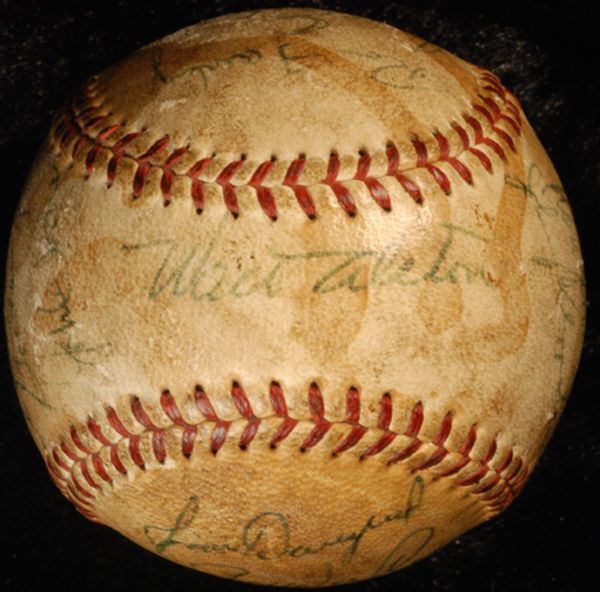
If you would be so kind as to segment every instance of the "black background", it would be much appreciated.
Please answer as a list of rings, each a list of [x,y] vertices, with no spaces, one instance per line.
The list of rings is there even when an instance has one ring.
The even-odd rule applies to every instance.
[[[87,78],[141,46],[178,29],[210,17],[251,8],[282,6],[309,6],[339,10],[384,21],[432,41],[463,58],[493,70],[519,98],[528,117],[554,162],[569,196],[582,243],[588,291],[587,330],[579,371],[566,409],[554,435],[523,493],[503,515],[469,532],[433,556],[390,576],[337,589],[344,590],[378,590],[585,591],[598,589],[599,509],[598,469],[600,465],[597,354],[599,342],[597,309],[594,305],[598,290],[598,255],[592,251],[599,219],[600,157],[598,58],[600,46],[596,20],[574,3],[523,3],[511,5],[498,1],[467,5],[456,2],[354,2],[350,1],[278,2],[223,1],[211,3],[178,0],[156,3],[102,1],[68,5],[1,0],[0,99],[3,131],[0,137],[1,189],[1,260],[4,265],[10,225],[27,172],[50,124],[52,114]],[[28,432],[12,385],[4,333],[0,341],[0,485],[1,489],[0,586],[21,591],[30,585],[69,590],[249,590],[257,588],[197,573],[152,555],[107,528],[89,523],[61,496],[48,477],[41,458]]]

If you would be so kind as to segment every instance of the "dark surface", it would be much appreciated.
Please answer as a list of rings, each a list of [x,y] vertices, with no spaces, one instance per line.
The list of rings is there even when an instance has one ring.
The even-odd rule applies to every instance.
[[[583,246],[589,303],[586,337],[580,367],[571,396],[557,430],[522,495],[502,516],[464,535],[438,553],[405,570],[380,579],[337,589],[350,590],[379,590],[584,591],[597,589],[598,515],[599,421],[598,376],[596,369],[599,341],[596,299],[598,289],[597,256],[592,249],[598,221],[600,178],[599,86],[596,62],[600,47],[595,20],[572,3],[505,6],[504,2],[480,3],[477,9],[468,9],[455,2],[354,2],[340,1],[290,2],[286,5],[336,9],[384,21],[428,39],[463,58],[493,70],[519,98],[528,117],[554,162],[569,196]],[[3,121],[0,143],[2,169],[1,260],[4,265],[11,221],[27,172],[50,124],[52,112],[88,77],[146,43],[202,19],[250,8],[280,6],[285,3],[220,1],[212,4],[179,0],[153,4],[107,1],[70,6],[1,0],[0,100]],[[3,549],[0,553],[0,588],[23,591],[28,585],[69,590],[247,590],[251,587],[200,574],[154,556],[107,528],[90,523],[77,513],[52,484],[20,411],[9,370],[4,333],[0,341],[0,373],[3,391],[0,400],[0,472]]]

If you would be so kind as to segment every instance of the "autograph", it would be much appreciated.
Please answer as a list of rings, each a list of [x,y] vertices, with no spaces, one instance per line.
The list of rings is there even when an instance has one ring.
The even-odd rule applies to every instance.
[[[191,495],[171,527],[148,525],[144,526],[144,533],[156,553],[162,554],[172,547],[179,546],[202,554],[223,553],[247,556],[263,561],[270,561],[285,558],[299,559],[308,556],[318,555],[332,548],[344,548],[344,555],[342,561],[348,564],[359,551],[361,543],[370,533],[395,522],[409,523],[413,514],[423,506],[425,484],[421,476],[415,476],[405,503],[401,508],[390,513],[369,516],[359,529],[347,532],[340,532],[335,536],[308,543],[295,541],[288,517],[284,513],[273,511],[259,513],[246,522],[238,536],[228,541],[218,542],[204,542],[194,538],[199,529],[194,527],[194,522],[201,512],[200,496]],[[420,553],[434,537],[435,527],[426,527],[414,530],[407,534],[397,543],[376,568],[377,575],[394,570]]]
[[[150,55],[153,79],[163,84],[169,84],[180,78],[192,79],[196,78],[200,80],[204,91],[209,91],[212,85],[217,84],[218,72],[233,69],[251,69],[269,59],[275,58],[272,65],[278,64],[285,69],[286,73],[292,75],[304,70],[311,59],[319,60],[323,57],[316,44],[311,51],[307,49],[306,42],[313,34],[331,27],[329,19],[299,14],[289,14],[279,16],[271,32],[271,43],[264,43],[241,48],[229,54],[184,67],[173,73],[167,73],[165,54],[163,48],[153,48]],[[427,72],[423,67],[411,65],[397,57],[376,52],[359,52],[354,47],[350,49],[339,48],[335,50],[341,55],[352,56],[361,60],[361,66],[374,82],[392,88],[404,90],[414,88],[417,81],[427,78]],[[406,40],[403,45],[404,49],[411,53],[434,53],[442,50],[438,47],[425,41],[413,42]],[[258,14],[249,14],[246,18],[250,21]],[[301,47],[295,48],[298,43]]]
[[[37,221],[37,227],[42,240],[31,249],[37,249],[32,257],[33,268],[42,270],[45,266],[65,270],[48,282],[47,288],[34,312],[34,322],[39,322],[40,331],[45,334],[45,346],[35,353],[30,338],[19,341],[14,350],[13,366],[15,382],[20,391],[47,409],[55,409],[48,401],[47,389],[60,383],[47,381],[45,370],[55,357],[60,365],[69,362],[78,373],[95,367],[98,361],[112,355],[113,347],[110,342],[94,342],[82,341],[77,331],[79,321],[74,312],[71,300],[72,283],[67,263],[68,259],[61,224],[66,224],[66,209],[61,201],[59,169],[53,164],[51,177],[48,184],[48,195],[43,209]],[[10,272],[7,278],[7,306],[12,309],[13,333],[17,338],[20,334],[14,300],[20,295],[16,292],[14,273]],[[28,218],[31,213],[27,210],[19,210],[15,223],[33,224]]]
[[[150,300],[155,300],[165,293],[177,298],[186,297],[196,301],[218,301],[226,298],[239,299],[258,293],[270,298],[282,295],[298,264],[304,263],[304,272],[312,275],[310,291],[321,295],[342,290],[353,292],[392,286],[411,287],[425,282],[440,283],[480,283],[489,288],[496,288],[490,281],[482,263],[474,258],[470,261],[469,254],[476,251],[465,247],[464,242],[487,243],[488,239],[468,229],[452,224],[441,225],[445,235],[438,248],[425,254],[427,261],[420,260],[404,248],[401,240],[387,246],[380,250],[330,250],[287,253],[272,250],[268,252],[266,264],[258,259],[251,259],[243,264],[219,253],[222,240],[222,223],[211,237],[188,247],[173,239],[164,239],[141,244],[125,244],[122,249],[127,253],[143,250],[163,250],[163,255],[148,288],[147,295]]]
[[[568,367],[567,354],[578,330],[578,324],[584,299],[585,281],[582,267],[565,263],[565,249],[559,239],[566,236],[571,249],[571,255],[579,259],[579,249],[577,233],[564,189],[559,183],[546,183],[541,168],[535,163],[530,165],[525,179],[507,176],[506,183],[521,190],[531,204],[547,243],[549,256],[536,255],[531,258],[531,262],[542,272],[550,274],[554,279],[554,295],[555,309],[559,315],[559,333],[556,340],[555,357],[559,365],[558,379],[555,386],[556,399],[564,404],[568,395]],[[562,232],[557,235],[554,229],[556,225],[562,226]]]

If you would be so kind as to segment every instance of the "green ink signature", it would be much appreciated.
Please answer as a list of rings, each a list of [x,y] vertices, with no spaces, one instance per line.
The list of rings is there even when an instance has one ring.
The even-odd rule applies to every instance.
[[[262,293],[269,297],[277,296],[281,289],[281,264],[275,261],[264,274],[256,261],[244,269],[226,258],[218,258],[217,249],[221,238],[224,218],[207,244],[199,241],[178,258],[178,242],[170,239],[154,241],[149,243],[124,245],[122,249],[127,253],[149,248],[168,247],[167,253],[156,272],[148,292],[149,299],[154,300],[164,292],[168,291],[175,297],[188,296],[195,300],[217,301],[226,297],[241,298],[257,293]]]
[[[322,294],[342,289],[347,289],[356,292],[374,287],[384,287],[393,284],[411,286],[427,281],[435,283],[459,283],[461,275],[468,284],[479,280],[489,287],[493,286],[480,263],[469,263],[463,260],[452,260],[450,253],[457,236],[468,237],[487,243],[488,239],[473,232],[453,224],[443,224],[447,236],[434,256],[434,260],[425,273],[418,271],[416,259],[411,255],[403,252],[402,247],[389,246],[380,251],[375,250],[355,251],[320,251],[297,254],[284,254],[274,253],[275,257],[284,260],[308,260],[313,259],[338,260],[335,264],[319,277],[312,287],[313,292]]]
[[[400,509],[387,514],[369,516],[359,529],[348,532],[340,532],[336,536],[311,543],[300,543],[294,541],[289,519],[284,513],[273,511],[259,513],[247,521],[236,538],[223,542],[203,542],[194,539],[193,524],[201,509],[200,496],[191,495],[171,527],[148,525],[144,526],[144,534],[157,554],[163,554],[172,547],[178,546],[203,554],[224,553],[248,556],[264,561],[271,561],[283,558],[299,559],[303,557],[318,555],[332,548],[345,548],[342,562],[349,563],[359,551],[362,541],[372,532],[396,522],[409,523],[411,518],[423,505],[425,485],[421,476],[415,476],[405,503]],[[434,537],[435,531],[434,527],[418,528],[407,534],[397,543],[376,568],[377,574],[397,569],[400,565],[408,562],[425,548]]]
[[[242,51],[236,52],[224,58],[189,66],[181,69],[168,78],[161,68],[162,66],[163,55],[162,50],[158,49],[153,51],[152,58],[152,67],[154,78],[159,80],[164,83],[171,82],[180,78],[193,77],[199,77],[202,82],[204,89],[208,90],[211,75],[221,70],[230,69],[237,65],[253,65],[263,60],[263,54],[259,49],[253,48],[249,48]]]
[[[39,376],[32,366],[24,348],[19,348],[18,354],[15,358],[14,365],[15,372],[14,382],[21,391],[26,394],[44,408],[51,410],[55,409],[47,400],[45,393],[45,388],[46,383]]]
[[[314,16],[299,14],[289,14],[276,17],[280,22],[287,21],[293,26],[288,32],[275,30],[275,33],[279,34],[300,35],[310,34],[320,30],[327,29],[330,25],[329,21],[326,19]],[[295,24],[299,21],[305,21],[305,24],[301,25]]]
[[[320,61],[323,57],[315,46],[312,52],[308,53],[306,42],[301,38],[330,27],[330,23],[325,19],[313,16],[291,14],[278,17],[279,22],[284,25],[291,24],[290,29],[276,27],[272,33],[276,45],[272,48],[251,47],[237,51],[225,57],[187,66],[168,76],[163,70],[164,51],[161,47],[152,49],[150,56],[153,81],[166,84],[181,78],[196,77],[200,79],[205,91],[209,89],[211,80],[217,72],[230,69],[237,66],[247,67],[262,62],[275,49],[281,64],[288,74],[295,74],[310,66],[306,61],[313,59]],[[426,70],[420,66],[415,67],[392,56],[386,56],[374,51],[363,52],[352,50],[339,50],[339,53],[363,58],[374,62],[375,66],[370,72],[372,80],[389,87],[403,90],[415,88],[415,81],[427,78]],[[409,43],[407,48],[414,53],[421,52],[431,53],[442,50],[438,47],[421,40],[418,44]],[[394,78],[399,75],[407,80],[403,85]],[[297,44],[301,44],[302,50],[293,49]],[[252,15],[245,17],[251,19]]]
[[[55,337],[53,344],[54,348],[44,357],[69,357],[78,367],[95,365],[98,355],[105,356],[112,354],[112,344],[108,342],[95,345],[89,345],[74,338],[72,330],[77,324],[72,315],[70,301],[70,285],[65,289],[56,278],[52,283],[54,290],[52,306],[38,309],[38,314],[46,314],[50,320],[51,326],[47,334]]]
[[[163,239],[141,244],[129,244],[122,247],[126,253],[158,249],[166,250],[150,283],[147,294],[150,300],[155,300],[164,293],[176,297],[188,297],[197,301],[217,301],[226,298],[240,299],[255,294],[261,294],[269,298],[280,296],[284,291],[286,274],[294,273],[294,265],[303,262],[308,273],[315,265],[310,289],[313,293],[322,295],[341,290],[355,292],[392,286],[410,287],[424,282],[441,283],[480,283],[489,288],[495,288],[480,261],[468,261],[464,255],[470,251],[464,248],[455,249],[455,244],[467,241],[487,243],[488,239],[468,229],[452,224],[441,225],[444,234],[440,248],[426,255],[430,261],[419,261],[404,248],[401,240],[380,250],[311,251],[300,253],[269,252],[266,264],[254,258],[242,263],[220,254],[223,226],[222,221],[214,234],[190,247],[182,247],[180,242],[174,239]]]
[[[522,191],[532,205],[540,226],[545,236],[550,256],[533,255],[530,261],[538,267],[553,274],[556,282],[555,305],[561,316],[559,334],[557,340],[557,348],[554,354],[559,363],[559,377],[556,384],[556,395],[558,400],[564,402],[567,397],[566,351],[569,334],[576,331],[581,305],[582,295],[585,289],[585,278],[582,270],[563,264],[560,260],[562,245],[556,245],[554,234],[550,226],[551,221],[557,221],[563,225],[567,231],[571,248],[574,253],[579,253],[577,234],[564,189],[561,185],[554,183],[544,183],[541,168],[535,163],[529,166],[525,180],[510,176],[505,177],[507,184]]]
[[[87,344],[75,338],[74,331],[78,323],[73,316],[71,302],[71,282],[68,273],[64,273],[50,281],[45,297],[45,306],[38,307],[35,312],[37,319],[41,318],[46,332],[48,347],[44,352],[34,355],[30,350],[29,341],[25,340],[15,351],[13,363],[16,384],[22,392],[47,409],[53,408],[47,400],[46,389],[51,384],[43,378],[43,373],[39,371],[40,363],[51,358],[64,357],[74,362],[78,371],[85,367],[94,367],[99,356],[109,356],[112,352],[112,344],[108,342],[96,344]],[[37,268],[44,265],[63,266],[67,260],[63,245],[60,224],[64,217],[58,189],[60,175],[57,167],[53,165],[53,174],[49,182],[50,192],[38,221],[40,231],[43,238],[43,254],[32,264]],[[15,287],[14,278],[10,277],[8,285],[10,292],[9,300],[13,300]],[[15,335],[19,335],[18,327],[15,327]]]
[[[41,216],[42,233],[47,249],[42,258],[42,260],[49,257],[55,257],[60,260],[64,260],[64,254],[60,246],[58,238],[59,232],[58,226],[62,213],[58,200],[58,194],[56,190],[60,179],[60,174],[56,165],[53,165],[53,175],[49,184],[54,190],[50,196]]]

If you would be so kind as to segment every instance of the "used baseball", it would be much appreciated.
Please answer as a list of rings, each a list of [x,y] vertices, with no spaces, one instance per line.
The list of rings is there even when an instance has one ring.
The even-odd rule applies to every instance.
[[[309,9],[278,9],[235,14],[191,26],[145,47],[90,80],[58,115],[31,171],[14,223],[7,272],[6,318],[13,373],[25,417],[56,485],[84,516],[108,526],[167,559],[223,577],[264,584],[322,586],[370,578],[402,568],[505,509],[524,486],[563,409],[578,362],[584,323],[584,288],[580,248],[568,202],[555,171],[516,100],[495,75],[391,26],[348,15]]]

